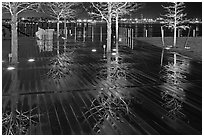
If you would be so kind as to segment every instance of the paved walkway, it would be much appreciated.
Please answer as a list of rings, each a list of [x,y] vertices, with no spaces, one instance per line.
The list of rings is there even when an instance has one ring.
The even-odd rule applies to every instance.
[[[9,134],[74,134],[146,134],[201,134],[202,128],[201,115],[202,109],[202,65],[180,55],[164,51],[162,65],[161,64],[161,56],[162,50],[156,47],[137,42],[133,50],[126,46],[120,47],[120,53],[119,62],[115,61],[115,54],[106,55],[103,51],[102,45],[90,42],[77,44],[73,42],[69,42],[65,44],[61,43],[57,46],[57,42],[52,43],[44,42],[33,39],[23,38],[20,44],[19,51],[19,63],[15,70],[7,71],[8,64],[4,55],[3,60],[2,86],[3,128],[3,132]],[[36,62],[28,62],[28,58],[34,58]],[[174,59],[176,56],[176,63]]]

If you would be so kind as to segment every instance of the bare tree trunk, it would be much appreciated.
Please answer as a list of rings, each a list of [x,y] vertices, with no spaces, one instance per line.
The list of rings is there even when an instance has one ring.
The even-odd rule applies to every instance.
[[[176,47],[176,40],[177,36],[176,38],[177,32],[177,30],[175,26],[174,29],[174,47]]]
[[[162,41],[163,49],[165,45],[164,40],[164,30],[162,26],[161,27],[161,33]]]
[[[111,32],[112,34],[111,30],[112,32],[111,27],[111,23],[107,23],[107,52],[111,52]]]
[[[108,16],[107,27],[107,52],[111,52],[111,32],[112,34],[111,25],[111,17],[112,19],[111,10],[111,5],[112,4],[108,3],[108,14],[109,12]]]
[[[102,40],[103,38],[103,30],[101,25],[100,30],[100,42],[104,41]]]
[[[59,55],[59,40],[57,40],[57,55]]]
[[[119,50],[118,47],[119,42],[118,33],[119,33],[118,30],[119,29],[118,24],[118,13],[116,13],[116,52],[117,56],[119,51],[117,50]]]
[[[12,18],[11,29],[12,36],[11,37],[12,41],[11,39],[11,47],[12,59],[12,63],[14,63],[14,64],[18,62],[18,41],[17,26],[17,15],[15,14],[13,14],[11,18]]]
[[[174,71],[174,76],[176,76],[176,64],[177,66],[176,62],[177,64],[176,60],[177,61],[176,57],[176,53],[174,53],[174,62],[173,67],[174,65],[173,73]],[[176,83],[176,79],[178,78],[174,77],[173,82],[175,85]]]
[[[175,9],[174,13],[175,11],[174,15],[175,13],[174,18],[174,41],[173,45],[175,48],[176,44],[176,35],[177,27],[176,29],[177,25],[177,21],[176,23],[177,19],[176,21],[177,17],[176,18],[177,14],[176,16],[177,12],[177,9],[175,5]]]
[[[67,38],[67,31],[66,22],[66,18],[64,18],[64,33],[66,40]]]
[[[176,53],[174,53],[174,68],[176,65],[176,59],[177,61],[176,57]]]
[[[57,39],[59,39],[60,31],[60,21],[59,23],[60,19],[58,16],[57,21]]]
[[[111,53],[109,53],[111,52],[107,53],[107,80],[109,81],[110,80],[111,68]]]

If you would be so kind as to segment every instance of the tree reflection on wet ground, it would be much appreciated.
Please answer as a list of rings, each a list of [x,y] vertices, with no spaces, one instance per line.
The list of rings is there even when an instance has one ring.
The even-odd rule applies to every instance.
[[[202,104],[202,75],[201,64],[194,61],[179,54],[165,50],[163,53],[161,49],[153,46],[138,42],[135,46],[133,50],[126,46],[120,46],[119,51],[119,55],[105,53],[102,44],[89,42],[84,43],[66,42],[52,43],[33,40],[30,45],[24,44],[19,47],[19,61],[14,70],[6,70],[10,63],[3,57],[2,89],[3,93],[2,101],[3,113],[2,118],[3,134],[107,134],[201,134]],[[26,61],[31,57],[36,60],[32,62]],[[161,63],[161,52],[163,55],[162,66]]]

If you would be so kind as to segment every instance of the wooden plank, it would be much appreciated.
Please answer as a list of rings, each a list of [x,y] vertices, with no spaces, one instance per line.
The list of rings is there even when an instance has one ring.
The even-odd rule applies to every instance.
[[[9,78],[5,80],[7,81],[5,85],[2,89],[2,92],[3,94],[8,93],[8,89],[9,90],[12,83],[11,75],[10,73],[7,77]],[[2,80],[3,80],[3,79],[2,78]]]
[[[11,97],[9,96],[2,96],[2,113],[4,113],[9,110],[11,110],[7,108],[10,108],[11,102]]]
[[[37,123],[33,124],[35,123],[32,123],[31,135],[41,134],[40,127],[39,119],[40,115],[38,109],[39,109],[38,106],[39,108],[38,103],[38,99],[37,94],[32,94],[30,95],[31,99],[31,101],[30,105],[31,103],[30,109],[31,113],[30,113],[33,118],[33,120]],[[37,90],[36,91],[37,93]]]
[[[86,134],[94,134],[94,130],[93,132],[91,125],[87,119],[86,115],[85,114],[86,106],[78,94],[81,94],[78,92],[72,92],[72,96],[74,101],[74,103],[80,110],[80,112],[83,117],[81,121],[82,122],[81,126],[82,124],[83,132]]]
[[[54,135],[60,135],[62,132],[61,127],[58,120],[58,115],[57,117],[56,111],[51,99],[50,94],[43,95],[44,99],[45,97],[46,107],[48,112],[49,118],[50,123],[53,136]]]
[[[4,71],[4,73],[2,72],[3,75],[2,80],[2,95],[4,92],[5,94],[8,89],[11,83],[11,75],[8,71]]]
[[[88,86],[82,82],[80,78],[78,78],[77,74],[74,69],[71,71],[71,76],[68,76],[64,78],[64,79],[65,90],[69,90],[69,89],[73,90],[78,89],[82,89]]]
[[[41,131],[43,135],[51,135],[52,133],[51,128],[51,124],[49,118],[50,120],[49,115],[49,113],[47,109],[46,103],[44,97],[44,95],[38,95],[39,108],[40,120],[39,118]]]
[[[78,134],[84,134],[83,131],[83,126],[82,128],[83,123],[82,125],[83,121],[83,116],[80,110],[77,106],[78,105],[74,104],[74,102],[72,101],[74,101],[72,96],[70,92],[66,94],[68,95],[66,96],[69,96],[69,104],[71,109],[78,124],[80,128],[80,131],[78,131]]]
[[[166,118],[162,119],[162,120],[165,124],[172,129],[170,131],[174,132],[176,131],[181,134],[190,134],[188,133],[193,134],[191,133],[195,134],[199,134],[198,131],[197,131],[191,127],[189,127],[189,126],[185,124],[181,121],[180,120],[174,121],[164,115],[168,112],[164,112],[166,111],[158,105],[153,102],[149,99],[137,92],[137,89],[136,90],[132,89],[129,89],[130,92],[131,90],[138,93],[137,94],[137,96],[141,96],[143,100],[143,105],[142,105],[146,110],[150,111],[152,116],[154,115],[155,116],[159,118],[159,120],[162,116]],[[122,88],[121,90],[123,90]],[[123,92],[125,92],[124,90]],[[144,115],[143,113],[142,115]],[[155,111],[152,111],[153,110]],[[187,129],[189,130],[186,130]]]
[[[72,135],[73,133],[72,124],[71,124],[69,119],[67,115],[66,116],[66,111],[64,105],[63,107],[61,96],[63,93],[59,94],[58,94],[57,98],[59,99],[59,103],[60,103],[62,107],[62,111],[64,112],[66,120],[67,120],[67,124],[69,124],[66,126],[70,129],[68,129],[69,133],[68,134]]]
[[[84,87],[87,88],[93,87],[91,83],[83,76],[82,77],[82,73],[80,69],[77,69],[76,72],[74,72],[79,80],[81,81],[82,84],[83,82]]]
[[[73,131],[72,134],[78,135],[80,134],[81,128],[75,116],[75,114],[74,114],[72,109],[69,103],[70,101],[69,99],[71,98],[66,94],[68,93],[61,93],[60,95],[62,106],[63,106],[66,113],[66,115],[71,125],[72,131]]]
[[[63,109],[60,101],[59,100],[58,94],[59,94],[61,93],[57,93],[55,94],[51,94],[51,99],[53,102],[55,108],[56,114],[57,114],[59,123],[62,130],[62,134],[67,135],[73,134],[72,133],[68,120],[68,119]]]

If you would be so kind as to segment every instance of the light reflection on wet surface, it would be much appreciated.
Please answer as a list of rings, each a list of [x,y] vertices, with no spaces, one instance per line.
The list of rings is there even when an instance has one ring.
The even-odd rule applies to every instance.
[[[7,62],[3,64],[3,84],[2,88],[3,92],[3,111],[5,114],[11,110],[16,110],[24,112],[36,107],[38,108],[36,113],[38,117],[36,129],[29,134],[43,133],[62,134],[147,134],[146,129],[151,134],[198,134],[201,129],[201,78],[201,65],[193,61],[178,54],[165,50],[161,67],[161,49],[148,45],[141,45],[138,41],[138,46],[131,50],[126,47],[121,47],[119,51],[119,58],[114,54],[108,54],[104,53],[103,45],[89,42],[85,44],[70,42],[50,42],[36,40],[37,45],[33,48],[36,54],[31,56],[35,58],[35,62],[29,63],[22,56],[16,69],[10,72],[6,70]],[[45,131],[41,131],[46,126],[50,128]],[[177,131],[178,126],[183,126]],[[95,49],[96,52],[91,51]]]

